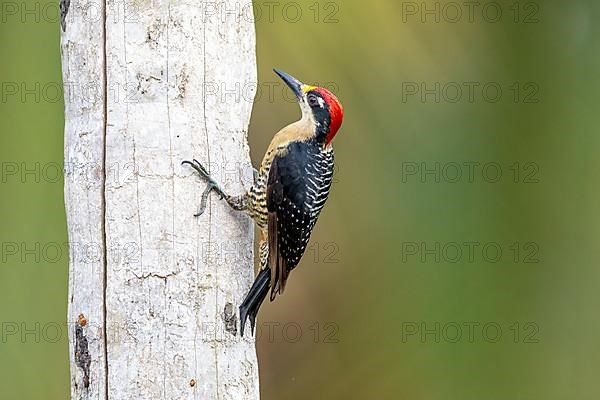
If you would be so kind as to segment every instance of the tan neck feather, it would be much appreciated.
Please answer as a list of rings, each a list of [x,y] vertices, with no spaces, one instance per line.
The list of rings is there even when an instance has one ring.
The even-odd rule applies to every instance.
[[[275,155],[286,151],[287,143],[294,141],[302,141],[310,139],[314,137],[316,133],[316,125],[312,111],[305,101],[300,101],[300,106],[302,113],[302,118],[299,120],[281,129],[273,138],[269,146],[261,164],[261,168],[270,163]]]
[[[315,135],[315,129],[314,122],[307,118],[302,118],[302,119],[287,126],[280,130],[273,138],[266,152],[260,167],[264,167],[271,162],[274,157],[283,153],[286,151],[287,144],[293,141],[302,141],[312,139]]]

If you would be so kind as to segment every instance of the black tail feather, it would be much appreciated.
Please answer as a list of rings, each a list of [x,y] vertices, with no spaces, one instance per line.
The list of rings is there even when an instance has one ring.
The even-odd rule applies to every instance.
[[[254,333],[255,322],[258,311],[262,303],[268,292],[270,284],[271,273],[270,269],[266,268],[261,271],[256,278],[249,292],[239,308],[240,314],[240,329],[241,335],[243,338],[246,319],[249,317],[252,331]]]

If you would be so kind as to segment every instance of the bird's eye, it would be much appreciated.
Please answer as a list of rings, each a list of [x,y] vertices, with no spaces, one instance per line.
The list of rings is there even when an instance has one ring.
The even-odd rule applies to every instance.
[[[315,107],[319,105],[318,99],[317,96],[311,93],[311,94],[308,95],[308,103],[311,107]]]

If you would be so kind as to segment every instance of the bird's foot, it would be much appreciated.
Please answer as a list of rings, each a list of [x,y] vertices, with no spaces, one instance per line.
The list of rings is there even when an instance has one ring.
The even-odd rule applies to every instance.
[[[181,165],[189,165],[196,171],[204,178],[208,181],[208,184],[202,195],[201,200],[200,208],[198,213],[194,214],[195,217],[199,217],[205,212],[207,205],[210,192],[214,191],[219,195],[221,199],[225,198],[226,196],[223,191],[218,184],[210,175],[205,167],[197,160],[193,159],[192,161],[183,161]]]

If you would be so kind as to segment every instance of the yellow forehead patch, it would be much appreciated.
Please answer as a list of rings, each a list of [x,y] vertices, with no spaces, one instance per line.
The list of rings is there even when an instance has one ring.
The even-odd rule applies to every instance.
[[[316,89],[317,87],[304,84],[301,88],[304,93],[307,93],[311,91],[312,90]]]

